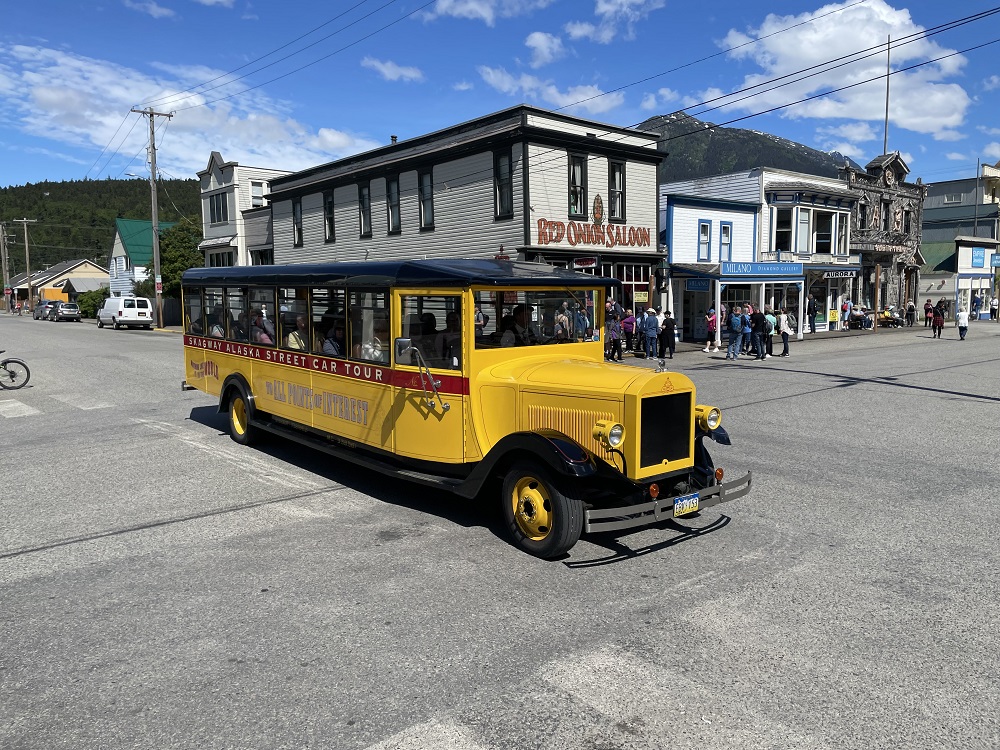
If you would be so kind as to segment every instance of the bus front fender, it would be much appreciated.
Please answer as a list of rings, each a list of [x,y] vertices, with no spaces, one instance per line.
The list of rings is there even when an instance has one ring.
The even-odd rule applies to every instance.
[[[245,377],[237,373],[229,375],[224,381],[220,393],[218,408],[218,413],[228,412],[230,403],[234,394],[238,393],[242,395],[243,399],[248,411],[248,415],[251,420],[255,417],[255,402],[252,390]]]
[[[456,490],[457,494],[469,498],[474,497],[491,477],[502,476],[507,470],[518,462],[531,461],[540,462],[560,476],[576,480],[597,476],[599,471],[597,461],[592,453],[571,438],[557,430],[542,430],[511,433],[498,441]]]

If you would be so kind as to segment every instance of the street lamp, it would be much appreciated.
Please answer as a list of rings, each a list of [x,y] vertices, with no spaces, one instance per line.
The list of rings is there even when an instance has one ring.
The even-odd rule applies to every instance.
[[[156,310],[156,322],[157,328],[163,328],[162,299],[162,281],[160,269],[159,236],[158,208],[156,181],[155,149],[150,150],[152,160],[149,179],[151,191],[152,250],[153,255]],[[141,178],[138,174],[126,173],[127,176]]]

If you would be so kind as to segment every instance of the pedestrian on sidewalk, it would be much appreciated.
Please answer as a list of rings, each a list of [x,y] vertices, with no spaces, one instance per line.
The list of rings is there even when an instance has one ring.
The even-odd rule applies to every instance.
[[[853,304],[850,298],[848,296],[841,305],[842,321],[842,330],[847,331],[849,328],[849,323],[853,309]]]
[[[631,309],[627,309],[625,318],[621,322],[625,340],[625,350],[630,351],[633,349],[633,339],[636,323],[636,319]]]
[[[916,310],[915,304],[913,300],[909,300],[907,304],[905,318],[907,327],[913,327],[915,322]]]
[[[992,297],[990,304],[990,317],[992,321],[997,321],[1000,316],[1000,297],[999,299],[995,293]]]
[[[648,359],[653,359],[657,354],[657,345],[659,329],[660,325],[655,312],[654,308],[651,307],[646,310],[646,315],[642,322],[643,332],[645,335],[645,354]]]
[[[714,352],[718,352],[720,347],[715,343],[717,327],[717,317],[714,308],[710,308],[705,317],[708,334],[708,340],[703,351],[708,353],[714,345]]]
[[[807,301],[807,310],[808,322],[811,334],[816,334],[816,320],[818,313],[818,307],[817,302],[812,294],[809,294]]]
[[[676,337],[675,333],[676,325],[676,320],[672,317],[672,313],[668,310],[665,314],[662,326],[663,337],[668,355],[669,360],[673,358],[676,345]]]
[[[783,350],[779,357],[789,357],[789,339],[792,333],[788,313],[786,308],[782,308],[781,313],[778,319],[778,329],[782,338]]]
[[[964,341],[968,332],[969,320],[969,313],[960,307],[956,317],[956,321],[960,337],[960,340]]]
[[[766,359],[766,354],[764,341],[767,322],[765,315],[759,308],[750,316],[751,334],[755,356],[754,360],[762,360]]]
[[[767,326],[765,330],[765,355],[768,357],[773,357],[773,338],[778,329],[777,319],[771,307],[765,306],[764,314],[767,322]]]
[[[622,355],[621,341],[622,333],[620,315],[616,312],[612,311],[606,323],[606,338],[608,342],[608,353],[605,357],[610,361],[622,361]]]
[[[940,339],[944,324],[944,312],[943,303],[939,302],[938,306],[932,308],[932,338],[936,338]]]
[[[934,314],[934,307],[928,298],[924,306],[925,323],[925,327],[929,327],[932,325],[932,321]]]
[[[727,349],[726,359],[736,361],[740,352],[743,327],[743,324],[740,306],[734,306],[731,311],[727,324],[727,328],[729,335],[729,341]]]

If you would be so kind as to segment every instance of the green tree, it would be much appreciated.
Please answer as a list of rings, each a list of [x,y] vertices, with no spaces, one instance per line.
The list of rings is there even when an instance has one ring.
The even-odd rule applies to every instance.
[[[76,300],[80,308],[82,317],[89,318],[94,318],[103,301],[110,296],[110,291],[106,286],[99,289],[79,294]]]
[[[182,221],[161,234],[160,243],[161,271],[163,286],[163,296],[179,299],[181,295],[181,277],[183,272],[191,268],[204,266],[204,256],[198,247],[202,239],[200,227],[188,221]]]

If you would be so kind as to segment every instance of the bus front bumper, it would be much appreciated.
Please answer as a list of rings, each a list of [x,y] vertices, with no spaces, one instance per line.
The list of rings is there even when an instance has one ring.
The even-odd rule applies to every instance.
[[[655,524],[670,519],[682,517],[709,507],[732,501],[744,496],[750,491],[752,480],[752,472],[748,472],[745,476],[710,487],[704,488],[697,492],[679,496],[662,498],[634,505],[610,508],[597,508],[585,510],[584,517],[584,533],[614,531]]]

